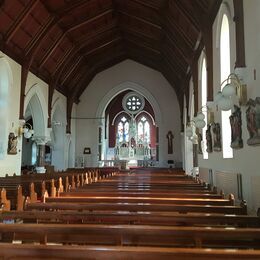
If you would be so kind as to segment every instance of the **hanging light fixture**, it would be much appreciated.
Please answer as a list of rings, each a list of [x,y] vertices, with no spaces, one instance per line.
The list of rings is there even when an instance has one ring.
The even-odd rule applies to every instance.
[[[224,80],[221,84],[221,85],[226,84],[221,91],[218,92],[215,97],[214,100],[220,109],[224,111],[228,111],[229,110],[233,107],[234,103],[234,97],[237,96],[239,104],[240,105],[246,105],[247,101],[247,86],[241,82],[239,78],[235,73],[231,73],[228,77],[228,78]]]
[[[32,125],[28,123],[23,124],[25,125],[19,127],[18,130],[18,135],[19,137],[22,136],[22,133],[26,139],[27,139],[31,138],[34,133],[34,131]]]

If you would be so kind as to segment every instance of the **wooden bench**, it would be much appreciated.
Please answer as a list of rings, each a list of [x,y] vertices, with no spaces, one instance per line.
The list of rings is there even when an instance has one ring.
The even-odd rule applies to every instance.
[[[115,246],[75,246],[65,245],[61,246],[57,245],[40,245],[18,244],[0,244],[0,257],[4,259],[63,259],[106,260],[120,260],[124,259],[135,260],[142,260],[146,259],[153,260],[171,259],[178,260],[190,259],[197,260],[209,260],[207,259],[220,260],[226,259],[235,260],[244,259],[242,260],[260,259],[260,250],[215,249],[207,250],[209,249],[187,248],[138,247],[132,246],[133,247]]]
[[[163,204],[136,203],[81,203],[74,203],[50,202],[48,203],[27,203],[25,207],[28,210],[61,210],[94,211],[125,211],[134,212],[145,211],[143,212],[152,211],[161,211],[186,213],[191,212],[217,213],[228,214],[238,214],[242,215],[247,214],[247,208],[245,204],[238,206],[223,206],[201,205],[185,205]]]
[[[107,196],[103,197],[99,196],[91,197],[75,197],[69,196],[70,197],[63,196],[65,197],[50,197],[46,198],[45,202],[70,203],[112,203],[145,203],[154,204],[183,205],[209,205],[230,206],[234,206],[234,199],[232,195],[230,195],[230,199],[222,199],[200,198],[164,198],[160,198],[138,197],[115,197],[117,196],[109,197]]]
[[[154,224],[154,225],[197,226],[222,226],[245,227],[260,227],[260,217],[256,216],[238,215],[193,213],[185,214],[181,214],[174,212],[120,212],[116,211],[98,212],[91,212],[67,211],[4,211],[0,213],[0,221],[6,221],[10,220],[17,221],[23,221],[35,223],[48,223],[52,222],[65,223],[93,223],[97,224],[101,223],[106,224],[124,224],[149,225]]]
[[[71,197],[97,197],[95,196],[102,197],[147,197],[152,198],[156,197],[165,198],[172,198],[170,197],[179,198],[199,198],[203,199],[204,198],[219,199],[223,198],[223,194],[207,193],[184,193],[174,191],[172,192],[163,192],[165,193],[154,191],[156,192],[148,191],[146,192],[137,190],[132,192],[124,191],[118,190],[120,191],[107,191],[107,192],[102,190],[90,191],[86,188],[84,189],[78,189],[72,190],[72,188],[70,192],[63,192],[59,193],[59,196],[64,197],[68,196]]]
[[[12,234],[12,240],[18,240],[24,242],[57,243],[91,244],[102,245],[120,245],[143,246],[157,246],[190,247],[229,248],[249,248],[260,249],[260,229],[254,228],[243,228],[201,227],[156,226],[140,225],[124,225],[68,224],[59,224],[0,224],[0,232],[2,236],[2,241],[5,241],[5,234],[9,235]]]

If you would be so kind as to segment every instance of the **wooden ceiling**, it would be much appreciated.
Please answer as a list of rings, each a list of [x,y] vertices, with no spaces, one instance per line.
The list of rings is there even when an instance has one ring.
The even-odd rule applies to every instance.
[[[77,102],[88,84],[97,73],[126,59],[131,59],[161,72],[175,89],[178,97],[182,98],[187,83],[191,75],[191,68],[197,60],[204,45],[205,32],[211,27],[222,0],[0,0],[0,49],[23,66],[63,93],[73,102]]]

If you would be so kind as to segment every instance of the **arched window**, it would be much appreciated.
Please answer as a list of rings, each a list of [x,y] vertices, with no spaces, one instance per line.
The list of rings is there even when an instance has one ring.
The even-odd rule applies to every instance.
[[[227,78],[230,73],[230,32],[228,16],[225,13],[222,18],[220,36],[220,78],[222,83],[226,78]],[[233,151],[231,147],[230,148],[231,140],[231,128],[229,118],[231,114],[231,110],[229,111],[222,111],[221,113],[222,131],[222,140],[223,154],[223,158],[233,158]]]
[[[120,142],[128,142],[129,140],[129,123],[128,119],[124,116],[122,116],[117,126],[117,141]]]
[[[0,160],[3,160],[6,153],[7,148],[8,130],[7,132],[8,119],[7,114],[8,116],[8,97],[10,81],[9,77],[8,68],[6,63],[3,58],[0,58]]]
[[[150,125],[146,117],[144,116],[142,116],[138,122],[137,125],[137,133],[138,143],[141,144],[149,144],[150,142]]]
[[[37,146],[35,142],[33,142],[32,145],[32,154],[31,161],[31,165],[36,165],[37,157]]]
[[[206,108],[207,102],[207,75],[206,64],[206,60],[207,59],[203,58],[201,69],[201,104],[203,108],[202,110],[204,115],[205,115],[205,120],[204,118],[207,127],[207,112],[205,108]],[[208,159],[208,155],[206,143],[206,128],[205,126],[202,130],[202,133],[204,141],[203,157],[204,159]]]

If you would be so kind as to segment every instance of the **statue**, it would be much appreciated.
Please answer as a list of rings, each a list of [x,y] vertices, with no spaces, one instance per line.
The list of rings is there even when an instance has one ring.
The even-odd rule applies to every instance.
[[[212,140],[211,129],[211,125],[209,124],[206,131],[206,137],[207,149],[205,150],[209,153],[212,153]]]
[[[212,124],[213,140],[213,150],[218,152],[222,150],[221,147],[221,133],[220,124],[218,123],[214,123]]]
[[[168,142],[168,154],[173,154],[173,143],[172,143],[174,136],[172,132],[173,131],[168,131],[167,135],[166,135]]]
[[[247,104],[248,107],[246,111],[247,129],[249,133],[249,139],[247,140],[247,144],[250,145],[260,145],[260,97],[258,97],[254,100],[250,99],[249,100]]]
[[[8,139],[8,147],[7,152],[9,155],[13,155],[17,154],[17,141],[18,143],[17,137],[14,133],[10,133]]]
[[[234,149],[238,149],[243,148],[242,131],[242,126],[241,113],[241,109],[237,106],[235,105],[234,107],[235,109],[231,116],[228,118],[230,118],[231,130],[231,147]]]

